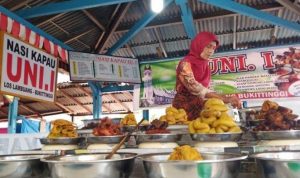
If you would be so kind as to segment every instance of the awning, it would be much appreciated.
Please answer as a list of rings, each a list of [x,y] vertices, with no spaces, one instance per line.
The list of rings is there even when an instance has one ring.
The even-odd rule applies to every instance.
[[[22,24],[15,20],[2,13],[0,13],[0,29],[20,39],[25,41],[34,46],[41,49],[45,49],[48,53],[60,58],[62,61],[67,63],[68,55],[68,54],[67,50],[56,44],[44,37],[38,34]]]

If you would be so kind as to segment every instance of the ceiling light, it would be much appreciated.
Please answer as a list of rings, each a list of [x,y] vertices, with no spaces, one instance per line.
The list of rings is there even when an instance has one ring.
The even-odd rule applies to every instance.
[[[151,5],[151,10],[156,13],[160,13],[163,9],[164,5],[164,0],[150,0],[151,2],[150,1]]]

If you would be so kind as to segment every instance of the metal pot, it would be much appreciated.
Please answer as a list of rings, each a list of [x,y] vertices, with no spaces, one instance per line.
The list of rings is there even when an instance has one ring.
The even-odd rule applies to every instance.
[[[58,156],[42,159],[42,161],[48,163],[49,168],[50,172],[52,178],[128,178],[131,173],[134,164],[134,160],[137,154],[133,153],[118,153],[114,155],[112,159],[105,160],[105,156],[109,153],[99,153],[95,154],[70,155],[62,156]]]
[[[0,156],[0,178],[32,178],[45,177],[49,176],[49,171],[47,165],[47,164],[40,162],[40,159],[46,156],[47,155],[2,155],[4,156]]]
[[[300,174],[300,152],[270,152],[266,153],[259,153],[252,155],[251,156],[251,157],[256,159],[257,169],[257,173],[259,178],[299,178]]]
[[[166,134],[138,134],[134,135],[136,138],[136,142],[137,144],[149,142],[164,142],[162,143],[171,142],[177,142],[181,139],[182,135],[183,134],[168,133],[164,133]]]
[[[200,153],[205,160],[199,161],[169,161],[167,160],[170,153],[160,153],[156,154],[149,154],[139,156],[143,160],[144,168],[148,178],[222,178],[233,178],[237,176],[239,172],[240,161],[247,158],[247,156],[238,154],[220,153]]]

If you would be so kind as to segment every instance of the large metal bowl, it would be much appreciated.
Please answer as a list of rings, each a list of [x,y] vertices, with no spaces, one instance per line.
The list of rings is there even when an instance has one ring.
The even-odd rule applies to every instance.
[[[41,144],[48,145],[77,145],[82,141],[85,139],[82,137],[59,137],[57,138],[41,138],[40,140]]]
[[[136,126],[134,125],[125,125],[121,127],[121,131],[124,132],[134,132],[136,128]],[[137,129],[137,131],[146,131],[149,126],[147,125],[140,125]]]
[[[259,153],[252,155],[251,156],[251,157],[256,159],[257,169],[257,173],[260,178],[299,178],[300,176],[300,152],[298,151],[296,152],[277,152]]]
[[[277,140],[294,139],[299,139],[300,137],[300,130],[287,130],[283,131],[259,131],[255,132],[253,131],[251,132],[254,137],[259,140]]]
[[[48,163],[49,168],[50,172],[52,178],[128,178],[132,171],[134,163],[134,159],[138,155],[134,153],[116,153],[111,160],[105,160],[105,156],[109,153],[98,153],[96,154],[69,155],[63,156],[58,156],[41,159],[41,161]]]
[[[192,140],[199,141],[237,141],[241,139],[243,133],[242,132],[240,133],[223,133],[207,134],[191,134]]]
[[[149,154],[138,156],[143,160],[144,168],[148,178],[233,178],[237,176],[239,172],[240,161],[247,158],[247,156],[238,154],[218,153],[202,153],[204,160],[200,161],[168,161],[169,153],[159,153],[157,154]]]
[[[0,156],[0,178],[34,178],[45,177],[49,176],[49,171],[47,165],[47,164],[40,162],[40,159],[46,156],[47,155],[2,155],[4,156]]]
[[[149,142],[177,142],[181,139],[182,135],[182,134],[167,133],[165,134],[138,134],[134,135],[136,139],[136,142],[137,144]]]

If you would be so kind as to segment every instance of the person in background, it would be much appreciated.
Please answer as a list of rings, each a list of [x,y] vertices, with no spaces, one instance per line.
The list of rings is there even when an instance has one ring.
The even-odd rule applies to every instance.
[[[211,76],[209,64],[209,59],[214,53],[219,44],[217,37],[213,34],[209,32],[200,32],[192,41],[190,46],[190,50],[189,54],[180,61],[176,70],[176,94],[172,104],[176,109],[183,108],[187,112],[189,120],[193,120],[197,118],[199,114],[202,109],[205,99],[210,98],[217,98],[222,100],[226,103],[230,103],[234,107],[240,108],[241,104],[240,100],[236,97],[227,97],[216,93],[208,88],[211,80]]]

